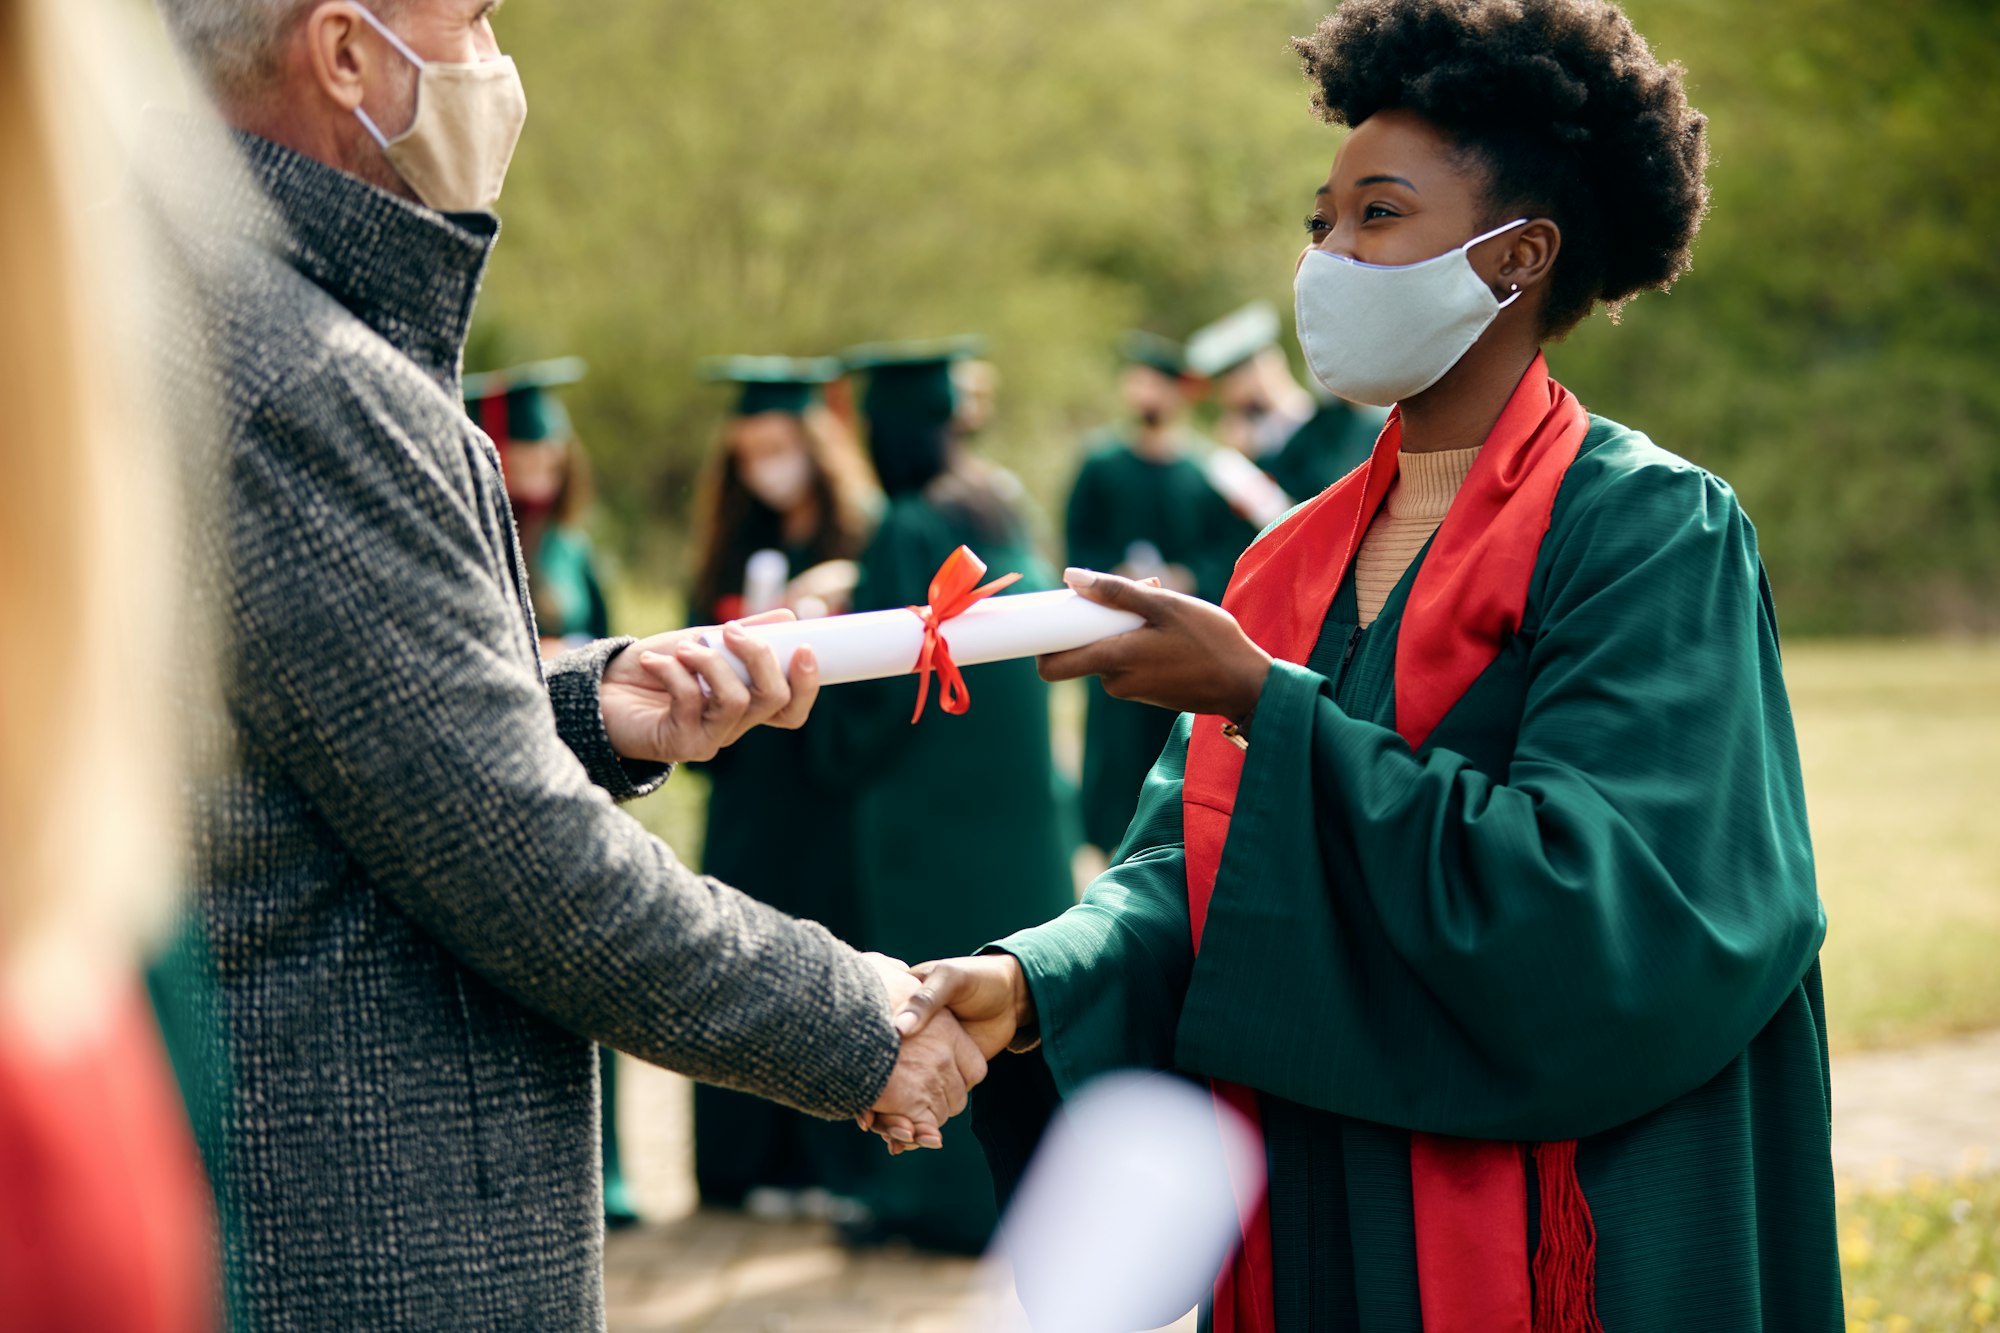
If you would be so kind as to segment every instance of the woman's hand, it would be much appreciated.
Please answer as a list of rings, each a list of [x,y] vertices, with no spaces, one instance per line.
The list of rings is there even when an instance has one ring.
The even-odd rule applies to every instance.
[[[1018,1033],[1036,1028],[1036,1014],[1019,960],[1007,953],[922,963],[910,971],[922,984],[905,1000],[893,1022],[906,1039],[922,1031],[939,1013],[950,1013],[989,1061],[1016,1041]]]
[[[1173,711],[1215,715],[1241,723],[1255,708],[1272,664],[1271,656],[1251,640],[1227,611],[1199,599],[1112,575],[1072,569],[1065,576],[1067,584],[1089,600],[1144,616],[1144,627],[1085,647],[1039,658],[1042,678],[1054,682],[1096,674],[1111,696],[1156,705]]]

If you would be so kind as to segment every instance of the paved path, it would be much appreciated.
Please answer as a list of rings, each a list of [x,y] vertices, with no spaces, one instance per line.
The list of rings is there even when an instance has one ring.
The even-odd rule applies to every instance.
[[[2000,1170],[2000,1030],[1898,1050],[1859,1053],[1835,1059],[1833,1070],[1835,1167],[1838,1176],[1864,1187],[1891,1186],[1921,1173],[1945,1178],[1957,1172]]]
[[[839,1249],[824,1226],[806,1223],[771,1224],[696,1210],[688,1163],[689,1095],[683,1080],[628,1060],[620,1072],[625,1151],[641,1207],[655,1223],[611,1236],[607,1246],[606,1283],[612,1333],[978,1333],[1012,1327],[1018,1311],[971,1262],[891,1251],[852,1257]],[[1916,1175],[2000,1169],[2000,1030],[1904,1050],[1855,1054],[1835,1060],[1835,1172],[1861,1186],[1892,1185]],[[1175,1329],[1193,1330],[1191,1317]]]

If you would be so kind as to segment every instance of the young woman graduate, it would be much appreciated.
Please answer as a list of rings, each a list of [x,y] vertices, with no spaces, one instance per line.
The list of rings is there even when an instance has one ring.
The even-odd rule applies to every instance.
[[[860,924],[852,939],[900,959],[932,958],[968,939],[986,939],[1047,918],[1075,902],[1070,873],[1072,812],[1063,809],[1051,756],[1048,688],[1027,660],[964,668],[970,711],[948,716],[935,688],[915,725],[911,724],[919,686],[913,677],[842,686],[802,732],[817,745],[826,774],[856,791],[855,835]],[[932,581],[957,547],[967,545],[989,564],[992,576],[1023,573],[1013,591],[1052,587],[1055,579],[1032,547],[1021,486],[1012,476],[970,455],[953,436],[955,397],[949,366],[975,344],[957,341],[856,348],[847,361],[869,377],[862,401],[870,453],[889,501],[880,526],[863,557],[854,602],[857,611],[928,604]],[[891,1162],[878,1154],[861,1201],[873,1212],[873,1225],[848,1229],[851,1241],[901,1236],[926,1248],[975,1254],[984,1248],[997,1219],[992,1179],[977,1145],[966,1134],[940,1150],[915,1151]],[[794,851],[799,873],[810,873],[816,857]]]
[[[745,607],[746,568],[758,551],[781,551],[790,578],[784,598],[791,605],[811,597],[821,613],[844,610],[854,567],[880,512],[880,495],[858,445],[842,422],[820,400],[823,386],[842,371],[837,360],[731,357],[706,363],[703,375],[741,387],[696,506],[696,579],[689,606],[693,623],[719,624],[768,607]],[[852,865],[853,785],[816,776],[804,732],[761,727],[704,765],[711,782],[702,862],[705,872],[789,913],[820,921],[843,938],[855,938],[858,924]],[[701,1199],[710,1206],[751,1205],[754,1211],[814,1211],[851,1191],[868,1163],[856,1149],[868,1147],[849,1126],[824,1122],[756,1097],[699,1084],[694,1091],[694,1168]],[[813,857],[813,873],[800,873],[800,854]]]
[[[1143,611],[1150,627],[1042,664],[1050,678],[1099,673],[1113,691],[1185,712],[1147,788],[1123,857],[1072,911],[977,958],[937,965],[903,1027],[947,1005],[993,1050],[1042,1043],[1032,1059],[998,1060],[974,1114],[998,1162],[1030,1139],[1036,1100],[1123,1065],[1182,1070],[1263,1126],[1272,1185],[1213,1295],[1214,1329],[1495,1331],[1841,1329],[1818,950],[1824,931],[1772,605],[1751,525],[1726,484],[1621,424],[1591,415],[1548,372],[1539,349],[1589,314],[1680,276],[1706,203],[1704,121],[1619,10],[1601,0],[1352,0],[1299,45],[1325,118],[1352,126],[1313,207],[1296,283],[1301,338],[1317,377],[1347,398],[1399,404],[1366,469],[1291,514],[1244,556],[1222,609],[1106,575],[1076,577],[1088,596]]]
[[[1160,577],[1165,587],[1220,602],[1235,560],[1256,535],[1255,529],[1234,513],[1206,477],[1196,456],[1216,446],[1186,428],[1190,381],[1183,350],[1169,339],[1134,331],[1124,339],[1120,391],[1131,416],[1130,422],[1092,435],[1068,502],[1065,532],[1070,564],[1113,571],[1135,578]],[[1108,854],[1116,849],[1130,823],[1141,786],[1169,735],[1175,716],[1148,705],[1113,698],[1093,680],[1087,701],[1082,776],[1084,838]]]

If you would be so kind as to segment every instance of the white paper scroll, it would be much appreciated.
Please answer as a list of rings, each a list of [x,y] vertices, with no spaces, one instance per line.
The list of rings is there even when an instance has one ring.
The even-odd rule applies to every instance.
[[[1102,606],[1066,589],[988,598],[947,623],[942,634],[954,660],[961,667],[1070,650],[1139,628],[1145,623],[1139,615]],[[782,670],[789,671],[792,654],[800,645],[811,644],[818,659],[822,684],[832,685],[906,675],[914,670],[923,646],[923,625],[917,614],[905,608],[748,628],[748,633],[771,644]],[[747,682],[747,668],[725,649],[720,631],[704,636],[706,645],[722,651],[733,669]]]
[[[1233,449],[1219,448],[1211,451],[1202,461],[1201,466],[1210,484],[1240,516],[1260,528],[1266,527],[1289,511],[1296,502],[1256,464]]]

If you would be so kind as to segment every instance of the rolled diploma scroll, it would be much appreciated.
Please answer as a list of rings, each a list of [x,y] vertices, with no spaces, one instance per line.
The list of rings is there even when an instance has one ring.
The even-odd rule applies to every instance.
[[[961,667],[1075,649],[1142,627],[1143,616],[1097,604],[1068,589],[988,598],[946,623],[942,633],[954,661]],[[818,659],[822,685],[833,685],[913,674],[924,643],[923,621],[909,609],[894,609],[751,627],[745,632],[772,645],[782,670],[789,671],[792,655],[800,645],[812,645]],[[723,653],[733,670],[748,683],[747,667],[725,648],[720,631],[704,635],[706,645]]]

